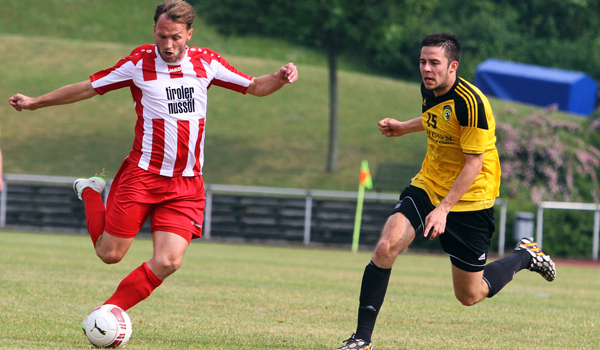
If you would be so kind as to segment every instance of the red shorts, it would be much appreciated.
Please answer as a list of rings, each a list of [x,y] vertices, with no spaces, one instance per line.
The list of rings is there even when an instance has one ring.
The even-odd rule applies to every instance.
[[[150,215],[152,232],[159,231],[171,232],[181,236],[189,242],[194,238],[200,238],[202,234],[202,226],[204,217],[205,203],[204,185],[201,176],[189,177],[166,177],[148,172],[125,160],[116,175],[111,186],[107,202],[105,231],[115,236],[126,238],[134,238]]]

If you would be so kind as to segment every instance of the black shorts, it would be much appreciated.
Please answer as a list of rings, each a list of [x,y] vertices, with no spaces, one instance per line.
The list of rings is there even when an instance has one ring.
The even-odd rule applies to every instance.
[[[453,265],[464,271],[475,272],[483,270],[486,262],[492,236],[495,230],[494,207],[482,210],[461,212],[449,212],[444,233],[438,236],[444,252],[448,254]],[[426,192],[419,188],[410,185],[402,193],[393,213],[402,213],[411,223],[415,231],[416,237],[422,237],[424,229],[426,216],[435,209]]]

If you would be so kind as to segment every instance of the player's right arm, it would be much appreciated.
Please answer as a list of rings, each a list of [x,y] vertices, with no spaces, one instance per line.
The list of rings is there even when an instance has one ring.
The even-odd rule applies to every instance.
[[[64,86],[54,91],[35,98],[20,94],[17,94],[9,98],[9,102],[17,111],[28,110],[35,110],[41,108],[58,105],[68,104],[91,98],[98,94],[92,87],[90,80],[80,82]]]
[[[390,118],[386,118],[382,120],[378,123],[381,133],[387,137],[403,136],[409,133],[424,131],[424,127],[422,123],[422,117],[418,117],[413,119],[403,122]]]

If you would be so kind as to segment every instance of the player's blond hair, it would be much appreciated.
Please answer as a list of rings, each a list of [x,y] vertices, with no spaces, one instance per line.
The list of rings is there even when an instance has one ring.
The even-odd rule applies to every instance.
[[[186,2],[181,0],[165,0],[160,4],[156,7],[156,11],[154,17],[155,24],[159,18],[162,14],[166,14],[167,18],[173,22],[186,24],[188,31],[191,27],[195,18],[195,14],[194,10],[192,6]]]

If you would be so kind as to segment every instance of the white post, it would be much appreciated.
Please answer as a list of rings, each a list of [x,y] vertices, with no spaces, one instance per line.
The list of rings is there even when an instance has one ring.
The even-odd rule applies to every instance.
[[[212,208],[212,202],[213,194],[209,187],[205,188],[205,195],[206,199],[205,206],[204,220],[203,229],[203,237],[208,240],[212,239],[211,238],[211,230]]]
[[[311,228],[312,216],[312,204],[313,200],[310,191],[307,191],[306,198],[305,212],[304,229],[304,245],[309,245],[310,243]]]
[[[536,237],[536,241],[541,251],[542,247],[543,229],[543,207],[541,204],[538,206],[537,215],[537,225],[536,230],[537,232]]]
[[[499,233],[499,257],[504,257],[505,241],[506,228],[507,206],[507,202],[502,200],[501,205],[500,230]]]
[[[8,185],[6,181],[5,180],[4,185],[2,190],[0,193],[0,227],[4,228],[6,225],[6,221],[7,201],[7,197]]]
[[[592,253],[593,261],[598,261],[599,240],[600,222],[600,205],[596,210],[594,216],[594,221],[593,242],[593,248]]]

